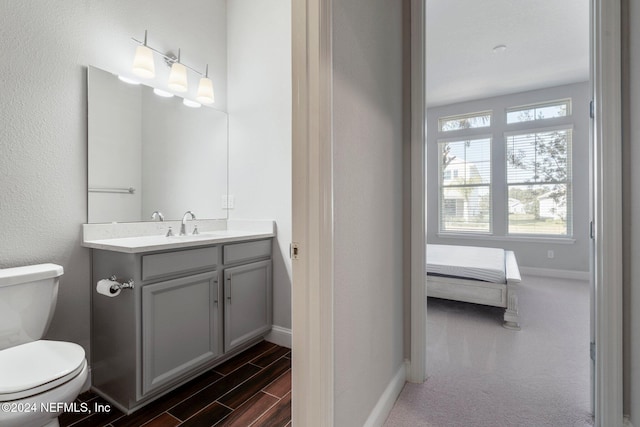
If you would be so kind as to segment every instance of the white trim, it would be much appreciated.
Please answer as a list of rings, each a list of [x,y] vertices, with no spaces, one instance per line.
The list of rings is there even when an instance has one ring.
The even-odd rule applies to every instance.
[[[570,123],[551,126],[530,127],[528,128],[513,130],[508,130],[504,132],[502,136],[506,139],[506,137],[513,136],[519,136],[523,134],[528,134],[545,133],[562,130],[574,130],[574,121],[570,119]],[[525,122],[531,124],[535,122]],[[568,116],[572,119],[574,117]]]
[[[332,132],[331,110],[332,100],[331,0],[302,0],[292,2],[292,204],[292,240],[298,244],[299,258],[292,261],[293,280],[292,289],[292,349],[296,356],[292,360],[292,425],[311,427],[333,425],[334,415],[333,252]]]
[[[407,373],[407,367],[404,362],[397,370],[395,374],[387,386],[364,424],[364,427],[376,427],[383,426],[398,397],[404,386]]]
[[[621,149],[622,145],[621,110],[621,0],[592,0],[592,60],[591,76],[595,115],[593,122],[594,145],[593,162],[595,246],[594,274],[595,286],[595,324],[596,360],[594,389],[595,393],[595,427],[623,425],[623,388],[622,365],[623,358],[622,285],[622,208]]]
[[[271,331],[266,335],[264,339],[269,342],[282,346],[292,349],[292,334],[291,329],[281,327],[276,325],[272,325]]]
[[[568,237],[541,237],[517,235],[503,236],[498,236],[486,233],[454,233],[440,232],[437,235],[438,238],[457,239],[485,240],[522,242],[548,244],[562,244],[566,245],[571,244],[575,244],[576,239]]]
[[[520,266],[520,271],[522,275],[553,278],[576,280],[589,281],[590,279],[590,271],[583,271],[565,270],[542,268]]]
[[[422,383],[426,378],[426,346],[427,342],[426,317],[426,213],[425,209],[426,203],[425,132],[426,111],[425,88],[425,48],[426,10],[424,0],[411,0],[411,120],[411,205],[410,209],[411,219],[411,264],[410,269],[411,297],[410,307],[411,313],[411,334],[410,357],[411,362],[407,374],[407,380],[416,383]]]

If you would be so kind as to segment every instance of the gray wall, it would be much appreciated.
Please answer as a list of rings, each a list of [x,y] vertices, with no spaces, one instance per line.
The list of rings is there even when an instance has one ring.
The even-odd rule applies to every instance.
[[[640,224],[638,224],[640,207],[640,144],[640,27],[629,23],[640,23],[640,3],[630,0],[623,0],[623,7],[623,82],[623,220],[624,252],[623,262],[624,268],[624,318],[623,322],[624,326],[624,414],[630,414],[632,425],[640,426],[640,314],[637,310],[640,306],[640,236]]]
[[[268,2],[252,0],[233,0],[228,3],[228,26],[229,154],[229,193],[235,197],[235,208],[229,211],[230,219],[271,219],[276,221],[277,235],[273,256],[273,323],[284,328],[291,328],[291,261],[288,254],[292,227],[291,214],[291,146],[292,142],[291,129],[292,92],[291,73],[291,0],[273,0]]]
[[[402,59],[402,3],[382,0],[348,0],[333,3],[332,17],[333,61],[333,140],[334,232],[335,426],[358,426],[363,424],[394,375],[403,364],[402,203]]]
[[[514,251],[521,266],[537,268],[587,272],[589,268],[588,208],[589,196],[588,170],[589,148],[589,89],[588,82],[557,87],[431,108],[427,112],[427,191],[428,243],[479,246],[500,247]],[[505,214],[502,210],[506,204],[504,187],[497,181],[504,178],[504,173],[496,159],[503,152],[504,114],[505,108],[567,98],[572,98],[573,121],[574,125],[572,142],[573,198],[573,238],[576,243],[568,244],[555,243],[548,240],[536,242],[506,236]],[[438,118],[448,116],[482,111],[493,110],[492,130],[479,131],[481,136],[493,132],[493,172],[492,199],[494,215],[493,235],[469,238],[438,235],[438,143]],[[547,250],[554,250],[554,259],[547,258]]]
[[[161,49],[182,49],[184,62],[200,68],[208,61],[216,90],[216,105],[226,109],[226,34],[224,1],[191,0],[179,3],[182,13],[176,13],[176,2],[168,0],[57,1],[49,0],[23,2],[0,0],[0,49],[8,59],[0,65],[2,100],[0,116],[0,225],[2,232],[0,247],[0,268],[46,262],[60,263],[66,270],[60,286],[57,309],[47,337],[80,343],[89,350],[89,298],[91,286],[89,250],[81,248],[81,224],[87,221],[87,137],[86,66],[90,64],[114,72],[130,69],[135,49],[131,37],[141,38],[145,28],[149,30],[150,44]],[[161,62],[156,60],[156,68],[160,70]]]

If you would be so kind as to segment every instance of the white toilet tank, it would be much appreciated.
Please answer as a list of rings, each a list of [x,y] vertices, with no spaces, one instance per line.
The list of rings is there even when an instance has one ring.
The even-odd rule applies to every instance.
[[[0,269],[0,350],[41,339],[47,330],[55,309],[57,298],[59,279],[63,272],[63,267],[55,264],[40,264],[6,269]]]

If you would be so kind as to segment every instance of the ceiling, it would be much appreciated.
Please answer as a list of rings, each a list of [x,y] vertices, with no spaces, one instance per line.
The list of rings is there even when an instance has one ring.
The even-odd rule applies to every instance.
[[[426,35],[427,65],[427,105],[431,107],[566,84],[587,81],[589,77],[589,0],[427,0],[427,31]],[[506,50],[494,53],[493,47],[506,44]]]

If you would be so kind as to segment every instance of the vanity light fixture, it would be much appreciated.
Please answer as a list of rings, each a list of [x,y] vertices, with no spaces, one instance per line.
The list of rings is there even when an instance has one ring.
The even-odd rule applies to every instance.
[[[134,74],[144,78],[153,78],[155,75],[155,68],[152,50],[147,46],[147,30],[145,30],[144,40],[141,45],[137,47],[132,70]]]
[[[213,85],[212,81],[208,77],[208,65],[207,63],[205,74],[200,80],[196,98],[200,102],[206,104],[214,103],[214,96]]]
[[[188,88],[187,74],[187,70],[185,66],[180,62],[180,49],[178,49],[178,56],[176,60],[172,64],[168,83],[168,87],[173,90],[177,92],[186,92]]]
[[[214,97],[213,82],[208,76],[208,63],[204,74],[193,68],[183,63],[180,58],[180,48],[177,57],[170,53],[165,54],[147,44],[147,30],[145,30],[144,42],[133,38],[132,39],[140,45],[136,50],[136,55],[134,59],[133,73],[142,77],[151,78],[155,76],[153,56],[154,52],[160,55],[171,68],[169,79],[167,85],[172,91],[179,92],[186,92],[188,89],[187,68],[192,71],[201,76],[197,92],[196,98],[200,103],[209,104],[214,103]],[[161,96],[167,96],[168,92],[159,90],[154,92]],[[192,101],[188,102],[196,104],[198,108],[202,104]],[[186,100],[184,105],[188,105]],[[190,106],[195,107],[195,105],[189,105]]]

